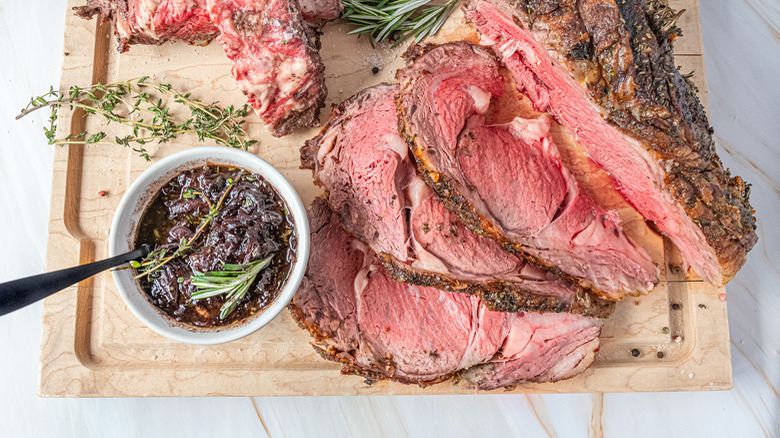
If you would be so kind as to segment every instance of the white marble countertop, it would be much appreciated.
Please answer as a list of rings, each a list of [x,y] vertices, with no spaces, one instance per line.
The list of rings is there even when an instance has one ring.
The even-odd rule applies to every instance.
[[[780,317],[780,245],[780,228],[770,221],[780,216],[780,4],[774,0],[702,0],[701,9],[711,117],[723,162],[753,185],[751,200],[757,211],[759,241],[741,272],[727,287],[735,389],[726,392],[551,395],[535,396],[505,395],[386,397],[139,399],[41,399],[36,396],[41,317],[40,303],[0,319],[0,437],[185,436],[459,436],[680,436],[733,437],[780,436]],[[44,271],[53,152],[41,132],[46,116],[41,112],[19,121],[13,118],[31,97],[59,84],[65,8],[65,0],[0,0],[0,51],[7,61],[0,62],[0,255],[0,282]]]

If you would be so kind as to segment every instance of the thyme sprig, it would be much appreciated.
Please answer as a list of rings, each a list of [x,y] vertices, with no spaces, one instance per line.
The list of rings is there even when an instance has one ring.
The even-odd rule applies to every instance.
[[[212,271],[205,273],[196,271],[191,277],[191,282],[198,290],[191,295],[191,300],[198,300],[221,295],[225,295],[226,299],[220,310],[220,318],[224,319],[236,308],[238,304],[246,295],[258,274],[270,264],[273,256],[271,256],[250,263],[244,264],[223,264],[223,271]]]
[[[49,92],[31,99],[27,106],[22,109],[17,119],[45,107],[51,108],[48,126],[43,128],[50,144],[120,144],[131,148],[147,160],[151,160],[145,145],[152,142],[165,143],[183,134],[195,134],[200,141],[212,140],[219,144],[232,147],[246,149],[257,141],[250,139],[243,127],[250,108],[246,104],[239,108],[233,106],[221,107],[216,102],[208,104],[174,88],[170,84],[157,82],[145,76],[137,79],[106,84],[100,83],[86,87],[72,86],[65,90],[55,90],[51,88]],[[86,115],[98,115],[108,124],[114,122],[132,127],[132,134],[117,136],[110,142],[105,132],[89,133],[85,131],[77,134],[71,133],[60,139],[56,138],[56,125],[59,109],[65,107],[71,109],[82,109]],[[174,102],[189,109],[190,117],[181,121],[169,111],[162,98],[172,95]]]
[[[350,34],[369,35],[372,44],[383,41],[390,37],[396,40],[395,45],[413,35],[416,44],[426,37],[435,34],[441,27],[457,4],[457,0],[449,0],[444,4],[425,7],[433,0],[343,0],[344,12],[341,17],[345,22],[357,26]]]
[[[683,36],[682,29],[676,25],[677,22],[686,10],[682,8],[678,11],[671,8],[669,4],[669,0],[651,0],[648,5],[648,11],[650,14],[652,25],[656,31],[660,30],[668,34],[673,34],[677,37]]]
[[[181,239],[176,250],[172,253],[168,254],[168,249],[162,248],[152,251],[142,262],[131,262],[131,266],[138,269],[139,273],[135,278],[139,279],[148,276],[160,269],[172,260],[185,254],[195,247],[197,240],[218,215],[230,190],[234,187],[244,174],[243,169],[236,175],[235,179],[231,178],[227,180],[228,185],[221,196],[217,204],[213,204],[206,195],[193,189],[187,189],[183,191],[181,196],[185,199],[192,199],[198,196],[204,198],[209,208],[209,212],[203,216],[195,232],[189,239],[185,238]]]

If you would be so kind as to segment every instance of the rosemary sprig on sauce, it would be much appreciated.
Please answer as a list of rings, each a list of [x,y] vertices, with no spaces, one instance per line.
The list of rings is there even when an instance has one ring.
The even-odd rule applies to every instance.
[[[416,44],[426,37],[435,34],[441,27],[457,4],[457,0],[448,0],[445,4],[426,7],[432,0],[343,0],[344,11],[341,17],[345,22],[357,26],[350,34],[369,35],[372,43],[383,41],[391,37],[398,43],[413,35]]]
[[[259,273],[271,263],[272,256],[246,264],[223,264],[223,270],[204,273],[195,271],[191,278],[191,282],[198,290],[191,295],[191,300],[198,300],[216,296],[225,295],[225,301],[221,308],[220,318],[224,319],[236,308],[238,304],[246,295]]]
[[[200,141],[210,140],[226,146],[245,149],[257,141],[251,139],[242,127],[249,112],[248,104],[236,109],[232,105],[222,108],[217,103],[207,104],[192,97],[190,93],[184,93],[175,89],[169,84],[156,82],[146,77],[107,84],[100,83],[86,87],[72,86],[65,90],[53,90],[32,99],[16,118],[20,118],[43,107],[51,107],[48,127],[43,127],[50,144],[119,144],[132,148],[148,161],[149,157],[145,145],[152,142],[166,143],[182,134],[195,134]],[[63,107],[71,109],[82,109],[86,115],[96,115],[104,119],[107,125],[113,122],[132,127],[132,134],[117,136],[111,142],[105,132],[69,134],[65,138],[55,139],[58,110]],[[173,115],[163,101],[164,96],[173,96],[174,102],[188,109],[190,114],[188,119]]]
[[[167,249],[163,248],[150,252],[143,261],[139,262],[135,261],[130,263],[132,267],[139,269],[139,274],[134,278],[142,278],[148,276],[161,268],[172,260],[185,254],[194,247],[197,240],[203,233],[209,225],[218,215],[229,192],[241,178],[244,172],[243,170],[238,173],[235,179],[229,178],[227,181],[228,185],[217,203],[213,204],[206,195],[193,189],[187,189],[183,191],[181,196],[186,199],[191,199],[197,196],[201,196],[206,202],[209,208],[209,212],[202,218],[198,227],[193,235],[188,239],[182,239],[174,252],[169,255]]]

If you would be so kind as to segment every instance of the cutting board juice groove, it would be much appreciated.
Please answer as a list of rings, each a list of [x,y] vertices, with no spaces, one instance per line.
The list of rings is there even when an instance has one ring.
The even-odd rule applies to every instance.
[[[309,335],[297,326],[286,311],[260,332],[241,340],[221,346],[193,346],[173,342],[147,329],[126,309],[107,272],[62,292],[44,301],[39,391],[42,396],[61,397],[172,396],[355,395],[412,394],[470,394],[474,391],[445,383],[423,388],[384,381],[367,386],[360,377],[340,375],[340,365],[321,359],[311,347]],[[580,176],[587,190],[621,215],[627,232],[649,250],[664,279],[650,295],[621,301],[615,314],[606,321],[595,362],[583,375],[555,384],[525,384],[512,389],[512,393],[608,392],[731,389],[732,383],[726,304],[717,298],[721,290],[670,269],[681,264],[672,246],[645,225],[641,218],[605,185],[612,184],[595,173]],[[47,264],[50,271],[106,257],[109,224],[126,187],[150,164],[122,146],[56,147]],[[158,46],[135,46],[122,56],[115,51],[110,26],[67,15],[62,86],[114,81],[150,75],[205,100],[240,105],[245,101],[230,74],[230,65],[218,43],[196,48],[181,43]],[[347,35],[345,25],[331,24],[324,29],[321,52],[325,63],[329,98],[322,119],[328,118],[331,106],[359,90],[382,81],[391,81],[402,60],[397,56],[404,48],[372,50],[366,39]],[[278,140],[267,134],[255,116],[246,127],[259,142],[249,150],[269,161],[293,183],[306,204],[321,193],[313,184],[310,171],[299,170],[298,148],[317,131],[300,132]],[[686,35],[676,41],[677,63],[686,71],[694,70],[703,102],[707,103],[697,1],[679,0],[672,6],[687,9],[680,22]],[[62,111],[58,135],[97,129],[99,121]],[[436,40],[474,39],[473,31],[464,23],[462,13],[456,11]],[[587,167],[587,161],[565,131],[556,126],[552,132],[566,159]],[[198,143],[194,138],[181,138],[175,143],[149,149],[154,160]],[[112,124],[108,130],[109,138],[126,128]],[[69,11],[83,0],[68,0]]]

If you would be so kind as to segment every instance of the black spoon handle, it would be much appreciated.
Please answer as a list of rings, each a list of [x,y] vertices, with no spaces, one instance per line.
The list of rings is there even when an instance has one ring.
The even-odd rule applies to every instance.
[[[147,244],[142,247],[130,252],[112,257],[108,259],[57,271],[24,278],[0,284],[0,316],[12,312],[49,296],[61,290],[95,275],[103,271],[146,256],[150,250]]]

